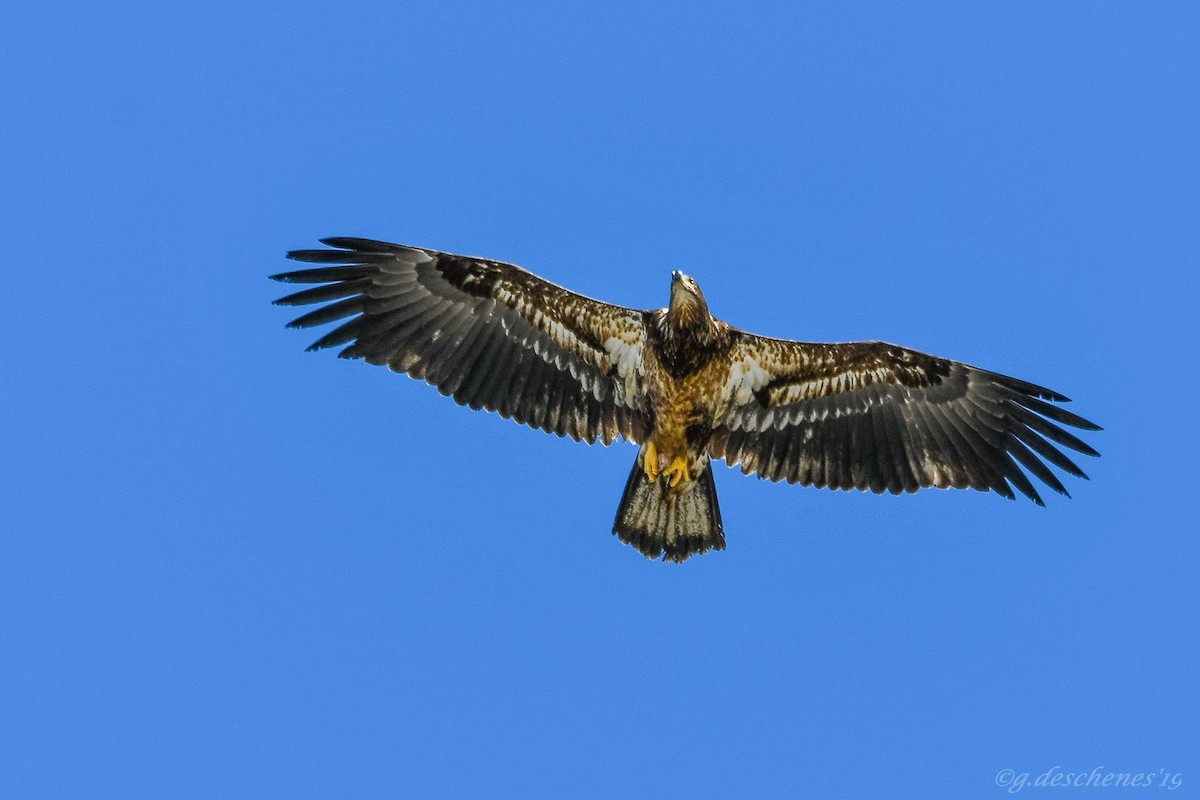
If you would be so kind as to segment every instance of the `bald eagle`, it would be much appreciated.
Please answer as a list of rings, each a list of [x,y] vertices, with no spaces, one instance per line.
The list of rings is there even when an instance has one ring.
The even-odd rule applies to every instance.
[[[428,382],[463,406],[491,411],[531,427],[591,443],[626,439],[640,446],[616,515],[613,533],[648,557],[681,562],[691,556],[726,546],[710,459],[721,459],[768,480],[836,489],[899,493],[926,487],[978,489],[1014,499],[1014,489],[1039,505],[1044,504],[1027,472],[1058,493],[1068,493],[1046,462],[1070,474],[1087,478],[1060,447],[1095,457],[1098,453],[1064,427],[1098,431],[1100,427],[1062,408],[1065,396],[1028,382],[884,342],[812,343],[768,338],[743,332],[713,317],[698,283],[680,271],[672,273],[669,306],[652,311],[610,305],[569,291],[508,263],[358,238],[321,239],[329,249],[293,250],[288,258],[324,266],[272,275],[278,282],[319,285],[278,299],[280,305],[325,304],[290,323],[290,327],[307,328],[342,321],[308,349],[342,347],[340,357],[358,358]]]

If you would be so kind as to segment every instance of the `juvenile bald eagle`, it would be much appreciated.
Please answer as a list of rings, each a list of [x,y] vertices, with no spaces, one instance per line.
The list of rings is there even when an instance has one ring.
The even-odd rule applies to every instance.
[[[1094,456],[1096,451],[1061,426],[1099,431],[1096,425],[1055,405],[1068,399],[1041,386],[883,342],[820,344],[767,338],[740,331],[712,317],[697,282],[680,272],[673,272],[669,306],[656,310],[637,310],[604,303],[570,292],[511,264],[356,238],[322,239],[330,249],[293,251],[288,258],[327,266],[272,275],[279,282],[321,285],[280,298],[279,305],[327,304],[291,322],[290,327],[307,328],[349,318],[308,349],[342,347],[341,358],[361,358],[430,383],[462,405],[495,412],[529,426],[590,443],[627,439],[641,446],[619,506],[613,532],[647,556],[679,561],[726,545],[709,459],[720,458],[767,479],[834,489],[909,492],[925,487],[979,489],[1014,498],[1014,488],[1039,505],[1044,502],[1022,468],[1057,492],[1068,493],[1045,461],[1081,479],[1087,477],[1057,446]]]

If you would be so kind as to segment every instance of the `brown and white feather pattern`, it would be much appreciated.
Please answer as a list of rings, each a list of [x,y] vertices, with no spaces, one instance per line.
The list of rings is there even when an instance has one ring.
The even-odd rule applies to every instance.
[[[1063,494],[1068,493],[1050,466],[1086,478],[1063,451],[1098,454],[1067,429],[1099,430],[1097,426],[1061,407],[1067,398],[1041,386],[884,342],[820,344],[765,338],[741,332],[712,317],[698,285],[682,272],[673,274],[670,307],[656,312],[624,308],[580,296],[507,263],[361,239],[322,239],[330,249],[293,251],[288,257],[321,266],[272,276],[279,281],[314,285],[276,301],[284,305],[320,305],[290,324],[300,328],[339,323],[309,348],[343,347],[340,356],[365,360],[425,380],[461,404],[486,409],[540,429],[592,443],[623,437],[643,445],[626,485],[613,530],[647,556],[679,561],[726,544],[709,458],[720,458],[767,479],[824,487],[898,493],[931,486],[981,489],[1013,498],[1015,491],[1043,504],[1031,477]]]
[[[280,305],[330,303],[291,322],[292,327],[305,328],[350,318],[313,344],[310,349],[344,346],[341,357],[362,359],[426,381],[461,404],[496,412],[524,424],[578,440],[609,443],[619,437],[641,442],[648,424],[640,373],[645,332],[644,312],[603,303],[568,291],[511,264],[362,239],[334,238],[321,240],[332,249],[292,251],[288,258],[327,266],[272,276],[281,282],[325,284],[280,298]]]
[[[1012,486],[1040,505],[1041,498],[1018,464],[1059,493],[1068,493],[1045,461],[1079,477],[1087,477],[1056,445],[1094,456],[1095,451],[1061,426],[1095,430],[1099,427],[1047,401],[1065,402],[1068,398],[1033,384],[883,342],[819,344],[770,339],[735,331],[729,381],[724,391],[728,405],[710,441],[708,453],[771,480],[833,488],[899,493],[928,486],[981,489],[1013,498]]]

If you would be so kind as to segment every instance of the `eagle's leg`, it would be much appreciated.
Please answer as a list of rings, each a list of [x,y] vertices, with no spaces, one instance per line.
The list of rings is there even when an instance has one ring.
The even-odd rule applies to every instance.
[[[691,477],[685,455],[677,455],[671,462],[662,472],[663,476],[670,478],[670,487],[675,488],[681,483],[687,481],[691,481]]]
[[[653,441],[648,441],[644,450],[640,455],[642,469],[651,483],[655,482],[659,474],[659,457],[656,446]]]

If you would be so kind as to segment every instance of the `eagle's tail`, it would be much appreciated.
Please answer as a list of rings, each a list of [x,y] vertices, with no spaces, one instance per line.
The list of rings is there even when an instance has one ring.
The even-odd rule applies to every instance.
[[[639,464],[635,461],[624,491],[613,529],[623,542],[631,544],[647,557],[682,562],[692,555],[704,553],[711,549],[724,550],[725,543],[720,512],[710,462],[706,461],[704,468],[694,482],[679,494],[669,491],[669,481],[663,478],[651,483]]]

